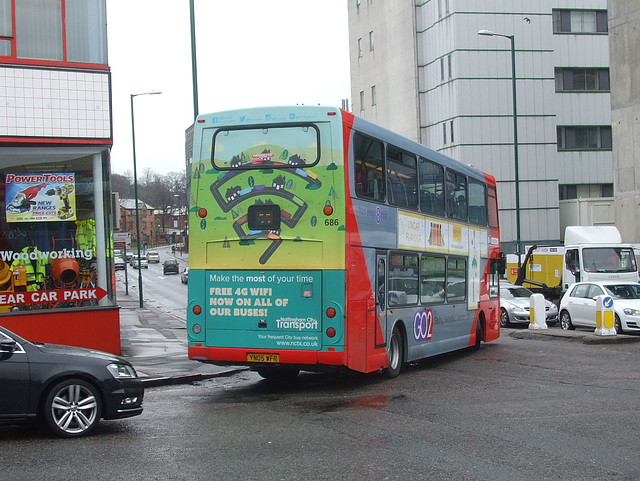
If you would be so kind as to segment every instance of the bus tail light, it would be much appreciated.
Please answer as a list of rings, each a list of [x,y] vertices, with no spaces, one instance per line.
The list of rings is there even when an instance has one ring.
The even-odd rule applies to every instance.
[[[198,216],[201,218],[203,218],[207,216],[207,210],[204,208],[200,208],[198,211]]]
[[[336,314],[336,312],[335,308],[329,307],[328,309],[327,307],[326,313],[327,317],[332,318],[334,318]]]
[[[202,329],[200,324],[197,324],[197,323],[193,325],[192,330],[195,335],[200,334]]]
[[[198,305],[197,305],[193,307],[192,311],[195,315],[199,315],[202,311],[202,308]]]
[[[330,205],[325,205],[323,211],[323,213],[327,216],[328,216],[332,215],[333,211],[333,207]]]
[[[333,328],[331,327],[326,330],[326,334],[329,338],[333,338],[336,334],[336,330]]]

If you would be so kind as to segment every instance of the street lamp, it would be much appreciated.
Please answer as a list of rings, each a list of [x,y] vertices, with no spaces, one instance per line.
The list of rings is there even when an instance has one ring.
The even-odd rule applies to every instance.
[[[136,221],[136,234],[138,263],[138,277],[139,299],[139,305],[141,309],[143,306],[143,297],[142,274],[141,261],[140,238],[139,210],[138,199],[138,189],[137,176],[136,159],[135,136],[134,111],[134,97],[145,95],[152,95],[161,94],[162,92],[150,91],[152,92],[147,92],[134,94],[130,94],[131,102],[131,114],[132,134],[133,156],[134,182],[135,209]]]
[[[515,52],[515,46],[514,35],[508,35],[497,33],[487,30],[480,30],[477,35],[486,36],[495,36],[509,39],[511,43],[512,88],[513,102],[513,123],[514,139],[513,143],[514,147],[514,164],[515,186],[516,235],[516,251],[519,260],[521,231],[520,228],[520,207],[519,184],[519,158],[518,151],[517,106],[516,81]]]

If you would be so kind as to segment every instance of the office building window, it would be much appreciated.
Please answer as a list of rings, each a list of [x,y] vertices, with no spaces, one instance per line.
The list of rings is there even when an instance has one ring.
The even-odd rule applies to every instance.
[[[454,142],[454,122],[452,119],[450,122],[450,138],[452,145]]]
[[[441,80],[444,81],[445,77],[445,71],[444,62],[444,58],[440,58],[440,64],[441,76]]]
[[[442,124],[443,130],[443,144],[447,145],[447,136],[446,127],[446,123],[444,123]]]
[[[569,150],[612,150],[612,135],[610,126],[557,126],[557,147],[558,151]]]
[[[374,51],[374,33],[375,32],[371,31],[369,33],[369,51],[372,52]]]
[[[452,55],[450,54],[448,55],[447,55],[448,73],[448,78],[451,79],[452,77]]]
[[[105,0],[30,0],[18,1],[12,4],[11,0],[0,0],[0,38],[0,56],[13,56],[15,50],[15,60],[42,60],[69,63],[107,64],[106,7]]]
[[[607,10],[552,10],[553,26],[553,30],[554,34],[563,33],[576,33],[580,34],[597,33],[608,33],[607,14]]]
[[[556,92],[568,91],[572,92],[579,91],[610,91],[610,77],[608,68],[555,68],[555,76]]]
[[[376,86],[374,85],[375,86],[371,86],[371,90],[372,106],[375,106],[377,102],[376,90]]]
[[[363,54],[362,39],[363,38],[359,38],[357,42],[358,54],[358,58],[362,58]]]
[[[614,196],[613,184],[580,184],[578,185],[559,185],[559,200],[565,200],[581,198],[589,198],[612,197]]]
[[[365,95],[364,91],[360,91],[360,107],[361,111],[364,111],[365,109]]]

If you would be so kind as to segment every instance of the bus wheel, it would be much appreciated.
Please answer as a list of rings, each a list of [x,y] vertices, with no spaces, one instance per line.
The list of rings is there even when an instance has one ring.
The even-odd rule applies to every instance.
[[[387,354],[388,356],[387,378],[394,378],[398,376],[400,372],[403,358],[403,344],[399,328],[395,328],[392,333],[391,338],[389,342]]]
[[[476,335],[474,349],[479,349],[482,341],[483,341],[484,327],[484,322],[483,317],[479,317],[476,326]]]
[[[293,368],[289,368],[267,367],[255,369],[259,375],[265,379],[275,381],[279,381],[290,380],[296,377],[299,373],[299,369]]]

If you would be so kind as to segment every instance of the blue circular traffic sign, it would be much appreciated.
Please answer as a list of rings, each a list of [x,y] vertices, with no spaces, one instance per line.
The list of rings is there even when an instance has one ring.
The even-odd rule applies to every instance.
[[[603,306],[606,308],[611,308],[613,305],[613,300],[611,296],[605,296],[603,300]]]

